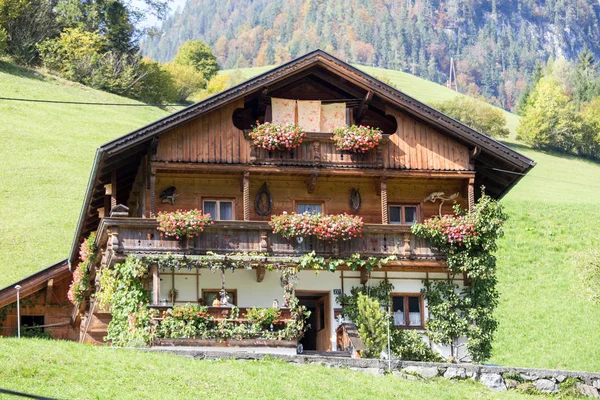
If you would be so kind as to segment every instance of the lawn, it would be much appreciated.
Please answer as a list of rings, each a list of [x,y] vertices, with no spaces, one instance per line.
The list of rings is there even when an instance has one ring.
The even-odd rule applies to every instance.
[[[375,376],[351,370],[312,365],[296,365],[277,360],[253,361],[210,361],[191,359],[165,354],[144,353],[131,350],[89,346],[76,343],[29,339],[0,339],[0,388],[59,398],[86,399],[165,399],[188,398],[233,399],[389,399],[393,398],[412,399],[503,399],[534,398],[513,392],[501,394],[493,393],[479,383],[468,381],[457,382],[442,380],[423,382],[405,380],[391,375]]]

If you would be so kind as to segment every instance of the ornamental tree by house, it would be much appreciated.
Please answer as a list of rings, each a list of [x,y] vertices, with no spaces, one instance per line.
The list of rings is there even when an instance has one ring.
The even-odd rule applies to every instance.
[[[178,210],[174,212],[159,212],[156,218],[159,224],[158,230],[164,232],[166,236],[174,237],[177,239],[188,238],[192,238],[199,235],[204,229],[206,225],[212,224],[212,219],[210,214],[204,214],[201,210],[193,209],[188,211]]]
[[[426,326],[428,336],[437,343],[450,345],[454,357],[458,346],[457,341],[459,337],[466,336],[468,353],[474,362],[482,362],[491,356],[492,342],[497,323],[493,316],[498,300],[495,253],[497,249],[496,240],[503,236],[502,226],[507,217],[500,203],[483,193],[470,214],[458,206],[453,207],[456,215],[434,217],[421,224],[415,224],[412,228],[413,233],[428,240],[445,254],[448,267],[451,274],[447,281],[425,282],[424,296],[429,306],[429,319]],[[469,285],[461,289],[454,283],[455,276],[463,274],[468,278]]]
[[[352,126],[340,128],[333,131],[333,140],[338,150],[360,153],[364,153],[378,146],[383,136],[381,130],[377,128],[372,128],[368,126],[356,125],[352,125]]]
[[[361,217],[344,214],[331,215],[306,212],[302,214],[287,214],[285,212],[281,215],[271,217],[270,225],[273,229],[273,233],[277,233],[286,238],[314,236],[321,240],[348,240],[362,236],[363,221]]]
[[[253,141],[253,145],[256,147],[271,151],[276,150],[290,150],[301,145],[306,134],[298,125],[290,124],[276,124],[267,122],[263,124],[258,124],[249,135]]]

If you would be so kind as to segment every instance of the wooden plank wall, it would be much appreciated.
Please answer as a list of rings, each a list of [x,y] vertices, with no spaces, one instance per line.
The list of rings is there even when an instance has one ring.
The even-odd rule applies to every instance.
[[[193,121],[169,131],[161,136],[155,159],[160,161],[210,163],[243,164],[249,163],[251,146],[249,140],[245,139],[243,133],[232,124],[232,115],[235,109],[243,106],[243,99],[224,106],[219,109],[197,118]],[[389,137],[390,141],[383,149],[384,167],[392,169],[441,170],[469,170],[469,152],[468,148],[443,134],[399,111],[389,108],[388,113],[396,118],[398,123],[397,132]],[[340,152],[334,149],[332,144],[326,144],[322,149],[323,161],[342,162]],[[294,160],[305,158],[312,162],[312,146],[308,143],[301,148],[294,151]],[[259,158],[265,158],[264,152],[258,151]],[[364,161],[374,160],[374,153]]]
[[[70,321],[73,306],[69,301],[67,297],[67,292],[71,281],[69,273],[69,278],[64,278],[54,283],[53,292],[50,303],[46,303],[46,294],[47,288],[21,299],[21,316],[38,316],[43,315],[45,325],[58,324],[62,324]],[[0,320],[0,336],[16,336],[17,314],[15,307],[10,307],[7,312],[5,320]],[[67,339],[74,340],[78,338],[78,330],[68,324],[44,329],[51,334],[54,339]]]
[[[343,213],[353,213],[349,204],[349,198],[353,188],[359,189],[362,199],[362,207],[355,214],[363,217],[365,223],[381,223],[381,199],[376,179],[364,177],[319,177],[315,191],[309,195],[306,185],[306,177],[285,175],[266,175],[250,174],[250,220],[268,221],[270,216],[261,217],[254,211],[254,201],[261,186],[267,182],[273,201],[272,215],[295,211],[295,202],[324,203],[326,213],[334,214]],[[243,200],[241,188],[242,173],[238,175],[212,175],[196,176],[189,174],[157,174],[157,198],[161,191],[170,186],[176,186],[178,195],[175,204],[157,202],[157,211],[174,211],[178,209],[201,208],[202,198],[221,198],[234,200],[235,219],[243,220]],[[467,207],[465,187],[465,179],[425,179],[391,178],[387,180],[388,204],[421,204],[424,198],[433,192],[443,192],[448,195],[458,192],[460,195],[458,201],[463,207]],[[438,213],[439,203],[425,203],[422,208],[424,219]],[[452,202],[447,202],[443,209],[444,213],[452,213]]]
[[[250,142],[245,139],[242,131],[233,126],[232,116],[235,109],[243,107],[243,101],[241,99],[202,116],[188,123],[178,127],[162,135],[157,149],[156,160],[165,161],[210,163],[245,163],[249,160],[250,150]]]
[[[436,131],[432,128],[420,122],[397,110],[387,109],[388,113],[396,118],[398,123],[397,132],[389,137],[390,142],[383,152],[384,167],[394,169],[401,168],[406,169],[429,170],[469,170],[469,149],[451,138]]]

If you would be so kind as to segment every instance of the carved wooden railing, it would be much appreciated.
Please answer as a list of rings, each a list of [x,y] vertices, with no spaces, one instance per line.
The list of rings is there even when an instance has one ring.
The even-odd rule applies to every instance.
[[[317,255],[345,257],[358,252],[364,256],[377,256],[384,257],[395,254],[399,260],[443,260],[442,254],[432,248],[427,241],[412,234],[409,227],[396,225],[364,224],[363,237],[347,241],[329,242],[310,237],[288,239],[273,233],[267,222],[255,221],[216,221],[197,237],[190,239],[177,240],[166,236],[157,229],[158,225],[155,219],[133,218],[104,218],[99,227],[97,237],[99,248],[106,249],[104,258],[107,265],[116,255],[123,256],[129,254],[165,254],[169,252],[176,254],[202,255],[210,252],[222,254],[226,253],[249,252],[266,253],[273,256],[297,256],[314,251]]]
[[[355,168],[383,168],[383,149],[387,144],[389,135],[385,135],[378,146],[366,153],[353,153],[338,150],[335,146],[330,133],[314,132],[316,133],[308,133],[300,146],[294,149],[285,151],[271,151],[252,147],[250,155],[250,162],[254,164],[265,165],[317,166],[321,166]],[[246,136],[248,139],[248,134],[246,131]]]

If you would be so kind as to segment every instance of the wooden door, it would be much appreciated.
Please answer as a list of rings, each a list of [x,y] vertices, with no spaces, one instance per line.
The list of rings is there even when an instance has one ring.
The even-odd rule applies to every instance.
[[[325,294],[316,301],[315,311],[316,315],[317,345],[317,351],[331,351],[331,333],[330,335],[331,327],[331,315],[330,309],[329,294]]]

